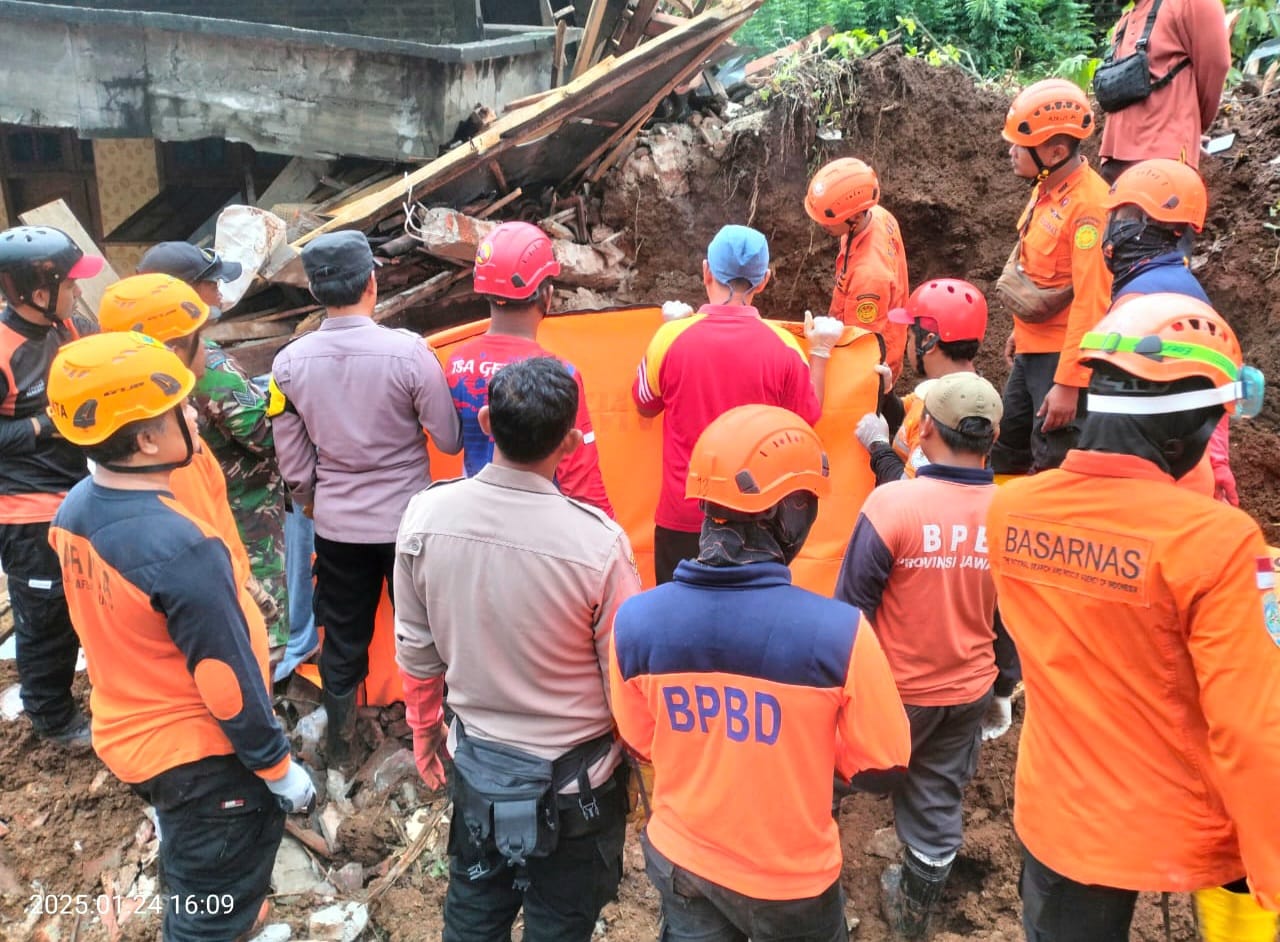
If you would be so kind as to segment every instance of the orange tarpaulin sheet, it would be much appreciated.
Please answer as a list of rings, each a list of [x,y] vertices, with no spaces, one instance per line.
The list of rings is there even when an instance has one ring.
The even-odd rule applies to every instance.
[[[583,375],[606,488],[618,520],[630,536],[644,587],[653,587],[653,518],[661,480],[662,418],[642,419],[629,395],[637,366],[662,319],[660,308],[642,307],[598,312],[566,314],[545,319],[539,330],[538,342],[577,367]],[[849,327],[830,361],[823,416],[817,427],[828,454],[833,485],[831,497],[821,503],[819,516],[802,552],[792,567],[796,585],[830,596],[860,507],[875,483],[865,451],[852,434],[858,418],[875,408],[878,376],[872,369],[880,354],[875,335]],[[366,699],[370,705],[384,705],[403,698],[395,662],[392,612],[384,597],[370,654],[370,674],[366,681]],[[444,363],[455,346],[486,331],[487,320],[451,328],[427,338]],[[461,475],[461,456],[444,456],[431,446],[432,479],[445,479]],[[502,592],[500,574],[494,574],[494,591]],[[800,324],[783,325],[799,333]]]

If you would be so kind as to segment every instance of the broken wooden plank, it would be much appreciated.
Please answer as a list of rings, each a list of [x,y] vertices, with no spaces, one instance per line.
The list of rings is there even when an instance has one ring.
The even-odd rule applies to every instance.
[[[619,40],[617,50],[618,54],[626,53],[638,45],[645,34],[645,28],[656,10],[659,0],[638,0],[637,4],[626,27]]]
[[[562,271],[556,280],[560,284],[595,288],[617,288],[626,277],[625,253],[614,245],[602,246],[576,243],[570,239],[553,239],[553,251]],[[466,216],[448,208],[434,208],[422,214],[418,235],[427,250],[437,257],[458,260],[474,260],[479,243],[496,227],[497,223]]]
[[[255,205],[270,210],[277,204],[295,204],[305,202],[322,178],[330,171],[331,161],[294,157],[262,193]]]
[[[518,187],[509,193],[490,204],[485,208],[474,214],[476,218],[485,219],[489,217],[513,201],[519,198],[523,194],[523,190]]]
[[[201,334],[206,337],[219,343],[234,343],[250,340],[263,339],[292,334],[293,328],[279,320],[273,321],[268,320],[247,319],[243,320],[218,322],[206,327]]]
[[[607,0],[592,0],[583,32],[580,38],[572,76],[575,80],[585,73],[596,61],[602,23],[608,5]]]
[[[557,21],[553,58],[552,88],[559,87],[563,82],[566,63],[567,22],[562,19]]]
[[[421,283],[378,302],[372,315],[374,322],[382,322],[406,309],[433,299],[444,294],[456,284],[472,275],[473,265],[465,268],[444,271]]]
[[[575,115],[626,120],[637,114],[634,102],[648,98],[675,71],[683,77],[700,67],[764,1],[760,0],[727,0],[655,40],[643,43],[613,62],[599,64],[537,104],[506,115],[465,146],[450,151],[360,199],[348,203],[325,224],[297,240],[294,247],[301,247],[322,232],[367,227],[388,214],[399,211],[406,200],[418,201],[431,194],[439,201],[461,204],[492,188],[485,164],[498,159],[511,187],[550,184],[570,189],[575,182],[558,171],[552,181],[548,169],[571,164],[579,153],[618,132],[606,132],[592,138],[586,126],[566,124]],[[562,144],[555,134],[562,126],[571,127],[573,136]]]

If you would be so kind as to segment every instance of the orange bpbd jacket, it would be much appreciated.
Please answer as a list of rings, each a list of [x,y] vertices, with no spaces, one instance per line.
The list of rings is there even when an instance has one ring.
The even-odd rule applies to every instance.
[[[138,784],[172,768],[212,756],[235,754],[248,768],[270,781],[288,772],[289,747],[271,708],[265,628],[246,617],[258,608],[234,575],[229,554],[218,533],[168,494],[158,491],[128,491],[104,488],[87,478],[73,488],[52,522],[49,540],[60,560],[68,607],[86,655],[92,691],[93,747],[103,762],[124,782]]]
[[[896,378],[901,372],[907,329],[905,325],[891,323],[887,316],[891,309],[904,306],[909,294],[908,270],[905,250],[897,220],[882,206],[874,206],[869,226],[850,242],[848,236],[842,237],[837,258],[835,287],[828,313],[846,324],[875,332],[885,340],[886,360]]]
[[[1004,620],[1021,653],[1027,705],[1016,774],[1015,827],[1028,850],[1052,869],[1078,882],[1144,891],[1186,891],[1247,877],[1261,905],[1280,910],[1280,822],[1274,803],[1280,792],[1280,616],[1269,549],[1252,518],[1228,505],[1178,487],[1151,463],[1133,456],[1071,451],[1060,469],[1010,482],[997,490],[988,521],[990,562]]]
[[[1036,284],[1050,289],[1071,284],[1075,290],[1071,305],[1048,321],[1032,324],[1013,318],[1016,353],[1061,353],[1055,383],[1086,388],[1090,371],[1079,364],[1079,340],[1100,320],[1110,306],[1112,277],[1105,263],[1101,246],[1106,214],[1101,205],[1110,188],[1088,164],[1083,164],[1050,191],[1037,184],[1019,222],[1019,262],[1025,274]]]
[[[655,848],[677,865],[739,893],[758,899],[793,900],[820,895],[839,877],[842,857],[837,825],[831,815],[832,777],[901,772],[910,760],[910,729],[883,651],[855,608],[792,586],[786,566],[768,562],[720,568],[685,561],[676,570],[675,581],[626,600],[615,618],[611,652],[612,709],[621,737],[637,753],[653,762],[655,780],[646,835]]]

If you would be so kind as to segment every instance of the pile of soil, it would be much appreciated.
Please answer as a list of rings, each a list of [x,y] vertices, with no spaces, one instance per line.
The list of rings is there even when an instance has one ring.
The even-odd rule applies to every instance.
[[[777,281],[760,298],[765,315],[798,319],[806,309],[823,313],[829,300],[835,244],[807,220],[802,200],[811,171],[832,157],[852,154],[868,160],[880,172],[884,203],[902,224],[913,285],[929,277],[960,274],[988,290],[1004,264],[1028,188],[1011,174],[1000,130],[1009,99],[997,90],[978,88],[958,70],[932,68],[890,49],[850,66],[831,96],[774,96],[766,109],[652,129],[603,183],[602,222],[627,233],[637,274],[628,300],[697,302],[703,297],[699,261],[712,234],[726,222],[751,223],[770,236]],[[37,886],[61,893],[99,893],[103,871],[145,859],[142,804],[91,756],[72,760],[33,739],[23,719],[0,725],[0,882],[0,937],[17,938]],[[1280,378],[1280,276],[1276,275],[1280,237],[1263,226],[1280,197],[1280,95],[1234,103],[1222,114],[1222,129],[1238,133],[1234,149],[1206,162],[1213,209],[1195,261],[1209,294],[1240,333],[1248,359]],[[1017,847],[1012,829],[1013,779],[1019,723],[1004,739],[984,747],[979,773],[966,798],[966,841],[936,925],[936,940],[1021,940]],[[840,818],[845,855],[843,882],[862,942],[891,938],[878,913],[878,876],[888,861],[867,851],[881,848],[892,813],[885,800],[859,796],[846,800]],[[446,874],[442,847],[436,846],[370,908],[369,938],[407,942],[439,938]],[[1259,420],[1235,426],[1232,456],[1244,505],[1280,540],[1280,452],[1274,399]],[[627,844],[627,872],[618,901],[606,909],[598,937],[619,942],[655,939],[659,909],[633,837]],[[344,823],[341,836],[348,857],[371,866],[395,857],[404,848],[403,819],[411,809],[387,805],[367,808]],[[1010,327],[1007,315],[995,309],[981,369],[999,383],[1007,372],[998,351]],[[1133,938],[1153,942],[1166,938],[1157,897],[1142,897]],[[311,898],[276,899],[278,914],[304,939],[307,915],[321,904]],[[1179,895],[1170,904],[1172,940],[1193,941],[1189,898]],[[66,920],[56,927],[35,923],[36,938],[69,938],[73,927]],[[100,922],[88,918],[77,929],[83,942],[109,938]],[[127,925],[124,938],[154,938],[155,921]],[[12,664],[0,664],[0,690],[16,681]]]

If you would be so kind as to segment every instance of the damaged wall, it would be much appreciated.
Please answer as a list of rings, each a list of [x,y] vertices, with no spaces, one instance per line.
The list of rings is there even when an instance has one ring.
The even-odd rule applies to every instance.
[[[74,127],[83,136],[188,140],[213,136],[247,143],[259,150],[311,158],[342,154],[390,160],[433,158],[479,101],[495,106],[548,88],[554,40],[550,34],[537,33],[461,46],[437,46],[302,32],[292,29],[160,14],[101,11],[0,0],[0,61],[5,63],[7,80],[0,84],[0,121],[43,127]],[[66,81],[50,82],[49,75],[67,76]]]
[[[103,231],[108,233],[161,192],[160,187],[155,141],[147,139],[94,140],[94,161]],[[133,272],[149,245],[109,244],[103,246],[103,252],[118,273]]]
[[[221,0],[214,8],[205,0],[47,0],[53,4],[93,9],[163,12],[205,17],[215,11],[218,18],[279,25],[305,29],[435,43],[473,42],[482,38],[482,26],[478,17],[476,0],[287,0],[276,0],[270,4],[255,0]]]
[[[3,187],[0,187],[0,229],[5,229],[11,226],[5,201]]]

